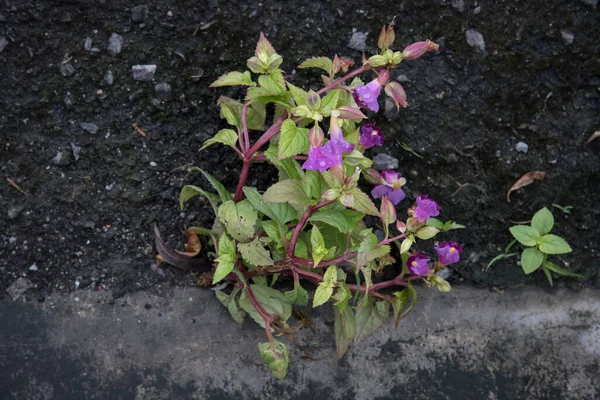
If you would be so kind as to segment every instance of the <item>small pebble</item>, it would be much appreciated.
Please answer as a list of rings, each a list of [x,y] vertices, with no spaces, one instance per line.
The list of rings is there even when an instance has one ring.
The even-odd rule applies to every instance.
[[[168,18],[169,17],[173,17],[173,12],[169,10],[167,13]]]
[[[157,167],[157,163],[153,161],[152,161],[148,164],[152,167]]]
[[[75,69],[71,63],[69,62],[70,63],[61,64],[59,68],[60,72],[64,77],[68,77],[72,76],[75,72]]]
[[[32,264],[29,268],[30,271],[38,271],[38,268],[36,264]]]
[[[132,14],[131,19],[135,22],[139,22],[145,19],[148,13],[148,7],[144,5],[140,5],[133,7],[131,10]]]
[[[373,163],[372,167],[377,170],[382,170],[395,169],[399,167],[399,162],[397,159],[386,154],[377,154],[373,159]]]
[[[157,69],[157,65],[133,65],[132,68],[133,79],[137,81],[152,81],[154,78]]]
[[[17,239],[16,237],[12,236],[8,239],[9,244],[13,244],[16,243]]]
[[[463,12],[465,8],[465,4],[463,0],[452,0],[452,5],[457,11],[462,13]]]
[[[91,51],[93,42],[92,43],[92,39],[89,37],[88,36],[85,40],[84,45],[84,49],[87,51]]]
[[[113,33],[110,37],[108,42],[108,46],[107,49],[109,54],[114,57],[120,53],[122,49],[122,45],[123,41],[122,37],[118,34],[117,33]]]
[[[561,30],[561,35],[565,43],[565,44],[569,45],[573,43],[574,41],[575,36],[571,31],[567,30]]]
[[[113,74],[111,70],[108,70],[106,73],[102,82],[102,85],[109,86],[113,85],[114,81],[114,79]]]
[[[359,32],[354,32],[352,35],[348,44],[348,47],[355,50],[362,51],[366,51],[367,49],[367,33]]]
[[[526,153],[528,152],[528,146],[526,143],[522,142],[518,142],[516,145],[516,150],[517,152]]]
[[[475,48],[482,52],[485,51],[485,42],[483,37],[482,34],[475,30],[471,29],[470,29],[465,32],[467,42],[470,46]]]
[[[80,124],[81,129],[91,134],[95,134],[98,132],[99,128],[96,124],[92,123],[87,123],[85,122]]]

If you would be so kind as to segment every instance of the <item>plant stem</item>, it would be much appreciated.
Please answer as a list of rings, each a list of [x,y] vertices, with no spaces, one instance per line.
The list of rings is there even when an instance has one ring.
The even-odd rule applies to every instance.
[[[247,121],[247,110],[249,105],[249,101],[246,101],[243,106],[242,109],[241,115],[242,119],[242,125],[245,144],[245,147],[241,150],[246,153],[249,148],[250,143],[248,130]]]
[[[246,157],[244,157],[243,162],[243,166],[241,171],[240,176],[234,197],[234,202],[238,202],[242,200],[243,198],[243,187],[244,187],[248,177],[250,162]]]
[[[255,309],[261,316],[264,320],[265,324],[265,332],[269,342],[273,343],[273,337],[271,331],[271,324],[275,318],[272,315],[266,312],[256,298],[253,292],[249,286],[245,286],[245,291],[246,295]]]
[[[363,66],[362,66],[341,78],[334,81],[318,91],[317,94],[321,94],[328,90],[333,88],[340,84],[340,83],[357,75],[367,70],[367,67]]]
[[[336,200],[327,200],[327,201],[308,207],[296,226],[294,230],[291,238],[290,243],[287,249],[287,255],[290,260],[293,256],[296,243],[302,230],[308,219],[315,211],[332,203]]]

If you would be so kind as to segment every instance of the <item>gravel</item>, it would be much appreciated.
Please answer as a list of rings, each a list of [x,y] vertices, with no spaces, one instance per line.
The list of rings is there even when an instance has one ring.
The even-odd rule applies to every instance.
[[[517,152],[526,153],[528,152],[528,145],[524,142],[518,142],[515,148]]]
[[[87,51],[91,51],[93,43],[92,39],[89,37],[88,36],[85,40],[84,45],[84,49]]]
[[[123,39],[122,38],[119,34],[113,33],[110,37],[108,43],[108,45],[107,49],[109,54],[113,57],[117,55],[121,52],[122,48]]]
[[[154,78],[157,69],[157,65],[133,65],[132,68],[133,79],[137,81],[152,81]]]
[[[72,76],[75,72],[75,69],[71,63],[69,62],[70,63],[61,64],[59,68],[60,72],[64,77],[68,77]]]
[[[87,132],[92,134],[96,134],[100,128],[96,125],[97,124],[84,122],[80,124],[81,129]]]
[[[147,16],[148,12],[148,7],[145,5],[140,5],[133,7],[131,10],[132,15],[131,16],[132,21],[136,22],[140,22],[144,20]]]
[[[464,12],[465,6],[465,4],[463,0],[452,0],[452,6],[459,12]]]
[[[398,168],[399,164],[399,160],[386,154],[377,154],[373,159],[373,168],[377,170],[383,170],[394,169]]]
[[[485,51],[485,42],[482,34],[476,30],[470,29],[466,31],[466,38],[467,42],[470,46],[475,48],[480,51]]]
[[[160,82],[162,83],[158,83],[155,87],[155,91],[156,95],[159,99],[164,101],[168,101],[172,99],[172,88],[169,84],[165,82]]]
[[[571,31],[567,30],[561,30],[561,35],[565,43],[565,44],[569,45],[573,43],[574,41],[575,36]]]
[[[31,281],[25,278],[20,277],[7,288],[6,291],[11,297],[15,301],[25,293],[29,289],[34,287]]]
[[[5,49],[8,43],[8,41],[5,36],[0,36],[0,53]]]
[[[362,51],[366,51],[367,49],[367,33],[355,31],[352,35],[348,44],[348,47],[355,50]]]
[[[66,166],[70,165],[73,161],[73,157],[71,153],[68,151],[57,151],[56,156],[52,159],[52,163],[59,166]]]
[[[114,82],[114,78],[113,74],[111,70],[108,70],[105,74],[102,83],[102,85],[107,86],[112,86]]]

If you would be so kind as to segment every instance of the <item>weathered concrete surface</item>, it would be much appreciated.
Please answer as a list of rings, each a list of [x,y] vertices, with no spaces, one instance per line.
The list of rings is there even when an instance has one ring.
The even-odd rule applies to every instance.
[[[416,311],[405,319],[397,331],[391,324],[351,350],[337,365],[332,360],[332,315],[322,309],[314,319],[312,329],[303,331],[296,338],[318,361],[303,359],[299,348],[294,348],[288,377],[283,381],[274,380],[258,356],[257,343],[264,340],[262,330],[248,320],[243,327],[235,324],[211,292],[198,289],[178,289],[165,299],[140,292],[114,301],[109,292],[83,292],[49,297],[44,302],[4,299],[0,303],[0,399],[208,399],[231,398],[319,399],[323,398],[376,399],[595,399],[600,397],[600,292],[590,290],[574,292],[565,289],[552,291],[528,288],[497,294],[485,290],[458,287],[448,294],[422,289]]]

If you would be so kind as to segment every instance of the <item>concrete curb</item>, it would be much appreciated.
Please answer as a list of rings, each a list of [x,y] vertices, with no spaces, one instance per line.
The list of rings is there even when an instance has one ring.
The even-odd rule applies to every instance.
[[[284,381],[274,380],[260,359],[256,343],[264,341],[262,329],[247,319],[243,326],[236,325],[210,291],[193,288],[175,289],[166,298],[140,292],[114,300],[110,292],[81,291],[67,295],[51,295],[43,303],[6,300],[0,301],[0,398],[5,399],[266,399],[347,398],[356,399],[540,399],[544,398],[597,399],[600,395],[600,292],[587,289],[575,293],[565,289],[550,291],[534,288],[523,288],[499,294],[480,289],[457,287],[450,294],[419,288],[420,300],[416,308],[395,331],[391,322],[373,336],[353,347],[341,361],[333,363],[333,317],[328,307],[315,310],[312,327],[296,334],[296,341],[310,352],[317,361],[302,359],[303,352],[284,338],[292,350],[289,374]]]

